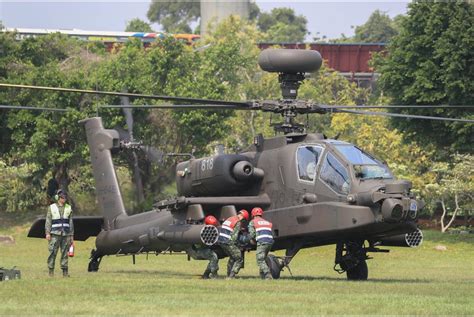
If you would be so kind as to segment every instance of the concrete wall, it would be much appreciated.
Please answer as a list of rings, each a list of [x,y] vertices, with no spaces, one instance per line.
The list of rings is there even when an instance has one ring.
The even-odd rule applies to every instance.
[[[201,0],[201,35],[204,36],[206,35],[207,29],[210,22],[220,21],[226,18],[231,15],[237,15],[244,18],[248,18],[249,14],[249,4],[250,0]]]

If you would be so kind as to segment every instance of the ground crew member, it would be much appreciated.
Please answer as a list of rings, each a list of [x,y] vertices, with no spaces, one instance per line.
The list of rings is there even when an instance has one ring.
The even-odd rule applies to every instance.
[[[248,211],[243,209],[239,211],[238,215],[229,217],[222,225],[220,229],[219,237],[218,242],[221,247],[224,251],[229,257],[227,268],[228,278],[235,278],[239,271],[243,265],[243,258],[242,253],[237,243],[239,233],[243,227],[242,222],[245,219],[247,222],[249,219],[249,215]]]
[[[211,278],[214,279],[218,277],[218,269],[219,271],[218,262],[218,256],[213,250],[206,246],[201,244],[195,244],[188,250],[188,254],[194,259],[199,260],[209,260],[209,263],[207,267],[202,276],[203,279],[207,279]],[[206,225],[211,225],[217,227],[218,225],[218,221],[213,215],[208,215],[204,221]]]
[[[263,210],[259,207],[254,207],[251,212],[252,219],[249,224],[249,234],[252,240],[256,241],[257,246],[256,251],[256,258],[257,264],[259,268],[260,273],[260,277],[264,279],[272,279],[272,274],[271,276],[270,270],[265,260],[274,242],[272,230],[272,223],[264,219],[263,218]]]
[[[72,209],[70,205],[66,203],[67,197],[66,191],[59,189],[54,197],[57,202],[52,204],[49,206],[46,218],[45,227],[46,238],[49,242],[49,256],[47,261],[49,270],[49,277],[54,275],[55,260],[59,249],[61,249],[61,268],[63,272],[63,277],[69,277],[68,270],[68,250],[73,241],[74,229],[72,215]]]

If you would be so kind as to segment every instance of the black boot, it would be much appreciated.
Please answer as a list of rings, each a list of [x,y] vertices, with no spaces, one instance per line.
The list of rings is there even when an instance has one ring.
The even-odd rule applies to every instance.
[[[210,275],[211,271],[207,269],[206,269],[203,274],[202,277],[202,279],[209,279],[210,277]]]
[[[68,273],[68,269],[64,269],[62,270],[63,272],[63,277],[70,277],[70,275]]]
[[[50,267],[49,272],[49,277],[54,277],[54,269],[51,269]]]
[[[270,272],[269,272],[265,274],[264,277],[265,280],[272,280],[273,278]]]
[[[212,279],[217,279],[218,278],[218,274],[216,270],[215,272],[211,272],[210,277]]]
[[[236,278],[236,274],[232,271],[231,271],[228,276],[227,279],[235,279]]]

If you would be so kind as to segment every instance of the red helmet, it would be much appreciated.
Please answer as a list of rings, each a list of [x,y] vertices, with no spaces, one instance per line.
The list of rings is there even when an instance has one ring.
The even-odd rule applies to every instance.
[[[258,207],[256,207],[252,209],[251,214],[252,217],[261,216],[263,215],[263,211],[262,208]]]
[[[206,216],[206,217],[204,221],[206,225],[218,226],[216,225],[218,225],[218,221],[214,216],[210,215]]]
[[[249,214],[247,210],[243,209],[239,211],[239,215],[242,215],[244,219],[245,218],[248,222],[249,218]]]

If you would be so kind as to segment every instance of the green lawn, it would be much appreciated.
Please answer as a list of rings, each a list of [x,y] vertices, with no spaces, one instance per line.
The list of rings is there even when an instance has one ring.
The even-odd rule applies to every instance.
[[[204,270],[205,262],[197,261],[188,262],[186,255],[162,255],[138,256],[136,265],[132,264],[132,257],[104,257],[99,273],[87,273],[87,266],[89,253],[94,244],[94,239],[76,244],[76,255],[70,262],[71,279],[63,279],[58,272],[56,278],[48,278],[46,265],[47,249],[45,240],[26,238],[27,226],[0,230],[0,234],[14,235],[16,245],[0,245],[0,266],[8,267],[17,266],[22,272],[22,280],[0,282],[0,315],[215,315],[325,315],[329,314],[452,315],[474,315],[474,235],[445,235],[435,232],[425,232],[425,242],[417,249],[393,248],[390,254],[380,253],[372,254],[374,259],[368,261],[369,271],[369,282],[350,282],[332,270],[334,258],[334,246],[302,250],[292,263],[291,267],[294,277],[284,270],[281,280],[265,281],[256,278],[257,272],[254,252],[247,253],[245,267],[237,280],[200,280],[199,275]],[[437,245],[447,246],[447,251],[435,251]],[[221,272],[225,267],[225,260],[220,262]]]

